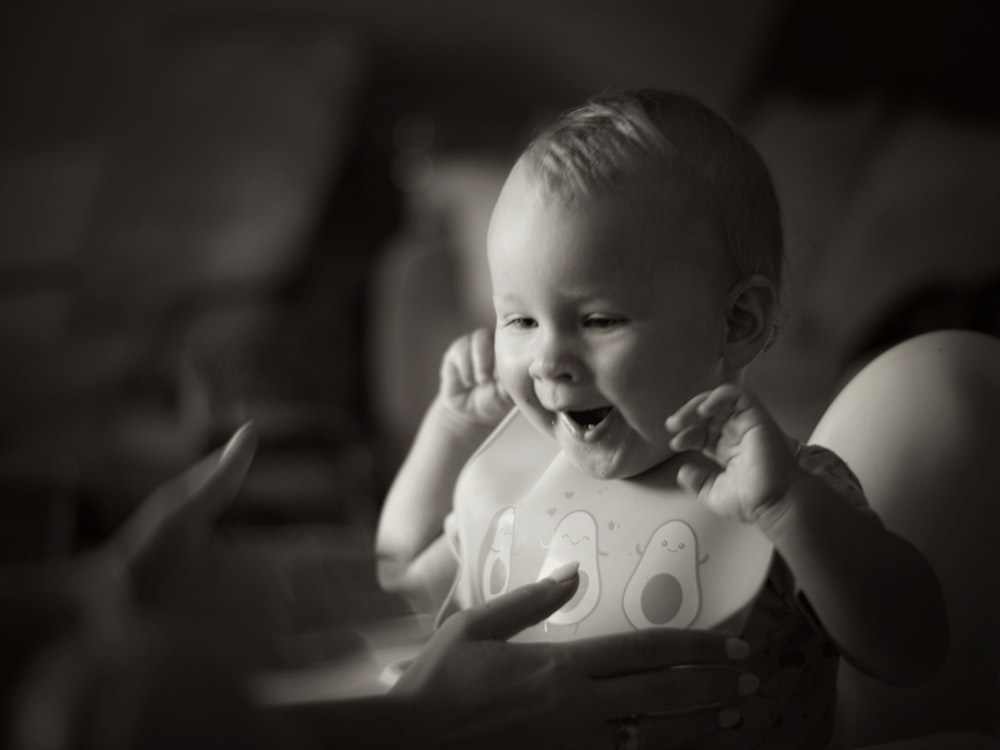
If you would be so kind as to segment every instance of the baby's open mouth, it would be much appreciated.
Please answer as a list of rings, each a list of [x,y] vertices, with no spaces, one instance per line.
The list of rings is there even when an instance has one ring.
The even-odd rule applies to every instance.
[[[613,411],[611,406],[593,409],[573,411],[568,411],[564,413],[575,423],[586,430],[592,429],[601,423]]]

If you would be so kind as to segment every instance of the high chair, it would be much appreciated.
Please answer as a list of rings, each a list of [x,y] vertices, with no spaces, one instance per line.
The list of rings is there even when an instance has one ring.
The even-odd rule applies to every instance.
[[[941,331],[919,336],[894,347],[870,363],[839,394],[816,427],[809,441],[834,449],[856,472],[871,504],[887,526],[912,542],[926,555],[939,577],[948,610],[951,649],[944,667],[935,679],[913,688],[889,687],[866,677],[844,663],[840,669],[837,724],[831,749],[878,747],[937,750],[1000,746],[998,719],[1000,712],[1000,545],[997,540],[1000,523],[1000,339],[966,331]]]

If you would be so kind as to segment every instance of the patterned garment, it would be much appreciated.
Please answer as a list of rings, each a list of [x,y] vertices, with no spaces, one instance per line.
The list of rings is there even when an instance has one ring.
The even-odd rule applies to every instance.
[[[758,675],[761,681],[757,694],[746,701],[741,722],[732,729],[721,733],[705,747],[714,750],[730,749],[821,750],[828,743],[833,727],[839,652],[819,626],[806,601],[798,591],[793,577],[781,558],[776,556],[766,585],[754,607],[741,636],[751,644],[751,656],[741,667]],[[802,445],[797,458],[803,468],[825,481],[876,523],[881,523],[865,498],[858,479],[836,454],[822,447]]]

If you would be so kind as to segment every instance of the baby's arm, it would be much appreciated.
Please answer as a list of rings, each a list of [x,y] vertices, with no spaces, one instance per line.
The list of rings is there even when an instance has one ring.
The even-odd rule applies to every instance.
[[[384,588],[436,604],[440,598],[441,580],[450,580],[456,564],[442,534],[442,524],[450,509],[455,482],[464,464],[513,405],[496,378],[494,364],[493,331],[480,329],[455,341],[443,357],[439,393],[425,415],[412,447],[390,489],[381,514],[376,539],[376,551],[379,561],[379,580]]]
[[[667,429],[676,433],[670,445],[676,450],[700,452],[680,468],[677,481],[720,514],[754,524],[771,540],[794,576],[798,589],[829,636],[853,665],[875,678],[894,684],[911,684],[930,678],[941,668],[947,645],[947,626],[943,596],[930,564],[916,548],[884,527],[873,515],[866,514],[831,484],[802,468],[796,459],[793,440],[786,436],[759,403],[738,385],[727,384],[693,399],[667,420]]]

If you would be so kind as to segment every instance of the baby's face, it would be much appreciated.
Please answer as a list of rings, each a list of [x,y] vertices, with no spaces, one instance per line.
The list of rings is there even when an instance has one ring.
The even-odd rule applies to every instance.
[[[581,471],[602,478],[628,478],[653,467],[672,455],[664,422],[669,415],[692,396],[729,378],[722,355],[726,295],[732,280],[726,273],[721,244],[682,184],[667,188],[667,199],[654,209],[632,190],[569,204],[547,193],[521,164],[510,175],[495,208],[487,239],[496,314],[496,350],[499,378],[533,426],[553,438]]]

